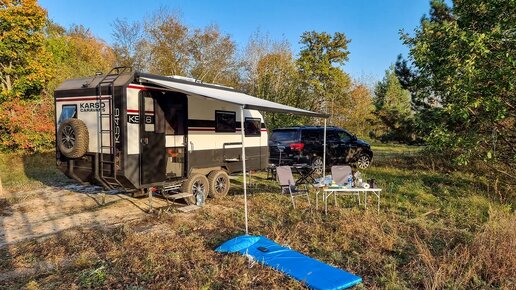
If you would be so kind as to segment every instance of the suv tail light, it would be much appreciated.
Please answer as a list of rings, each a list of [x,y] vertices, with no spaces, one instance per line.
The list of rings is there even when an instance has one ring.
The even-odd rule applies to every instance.
[[[302,151],[304,147],[305,144],[303,143],[292,143],[294,144],[290,144],[290,149],[293,151]]]

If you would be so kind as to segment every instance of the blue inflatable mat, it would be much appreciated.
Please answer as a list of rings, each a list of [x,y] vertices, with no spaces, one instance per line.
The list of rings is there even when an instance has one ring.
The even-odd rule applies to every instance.
[[[238,252],[244,255],[249,255],[255,260],[282,272],[302,282],[307,286],[313,289],[344,289],[355,285],[363,281],[361,278],[352,274],[309,257],[288,248],[279,245],[271,240],[261,236],[254,236],[244,235],[232,239],[219,246],[216,250],[217,252],[228,253]]]

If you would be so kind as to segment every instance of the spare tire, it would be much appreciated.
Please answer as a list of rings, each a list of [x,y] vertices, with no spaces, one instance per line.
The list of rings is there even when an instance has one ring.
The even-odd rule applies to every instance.
[[[58,129],[57,136],[57,145],[60,152],[66,157],[74,159],[84,156],[88,149],[89,145],[89,135],[88,130],[84,122],[78,119],[72,118],[66,120],[62,122]]]

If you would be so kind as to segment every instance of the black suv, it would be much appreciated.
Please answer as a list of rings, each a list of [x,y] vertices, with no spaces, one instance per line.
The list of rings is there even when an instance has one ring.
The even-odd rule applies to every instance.
[[[291,127],[275,129],[270,136],[269,141],[270,163],[278,165],[291,165],[297,163],[306,163],[318,167],[322,167],[323,160],[324,128],[319,126],[315,127],[304,126],[302,127]],[[367,142],[360,140],[354,135],[338,127],[327,127],[327,145],[326,160],[327,166],[347,164],[356,164],[357,167],[363,169],[369,167],[373,157],[373,153],[370,146]]]

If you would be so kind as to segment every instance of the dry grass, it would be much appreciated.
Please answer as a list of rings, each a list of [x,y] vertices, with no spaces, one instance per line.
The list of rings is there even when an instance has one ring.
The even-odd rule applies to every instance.
[[[405,156],[395,156],[377,160],[374,167],[363,172],[366,177],[375,178],[380,186],[386,189],[380,214],[373,210],[358,209],[350,198],[340,200],[341,208],[330,207],[328,217],[299,200],[301,209],[293,210],[287,197],[278,194],[274,184],[258,175],[258,186],[249,197],[250,211],[250,230],[252,234],[265,235],[279,243],[361,276],[365,282],[357,288],[380,289],[480,289],[491,288],[514,289],[516,268],[516,218],[511,203],[502,203],[488,191],[483,181],[468,173],[432,170]],[[16,289],[25,287],[31,289],[110,288],[151,289],[293,289],[304,288],[301,284],[275,271],[257,264],[252,264],[242,256],[217,254],[213,249],[226,240],[243,233],[243,202],[237,181],[230,197],[219,200],[210,200],[208,206],[195,213],[150,215],[142,220],[114,228],[77,228],[37,241],[22,242],[0,251],[0,287]],[[33,269],[39,266],[43,270],[17,275],[16,269]]]
[[[473,236],[471,242],[459,243],[453,240],[445,241],[444,246],[440,250],[433,248],[420,237],[416,235],[413,240],[417,253],[416,259],[410,264],[410,268],[416,273],[427,276],[422,285],[426,289],[440,289],[447,288],[454,289],[489,288],[516,289],[516,278],[515,274],[516,266],[516,229],[514,225],[516,221],[516,216],[512,214],[493,212],[489,220],[480,231]]]
[[[43,153],[36,154],[14,153],[0,153],[0,176],[3,183],[4,194],[9,197],[9,193],[34,190],[49,185],[53,185],[57,184],[70,183],[70,181],[62,174],[58,170],[55,163],[55,151],[50,151]]]

